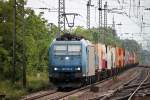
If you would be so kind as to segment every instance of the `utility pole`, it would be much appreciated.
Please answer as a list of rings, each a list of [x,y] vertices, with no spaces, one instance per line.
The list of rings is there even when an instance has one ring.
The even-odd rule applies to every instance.
[[[62,31],[63,33],[65,30],[65,16],[62,15],[65,14],[65,0],[59,0],[59,4],[57,5],[59,5],[58,9],[59,7],[58,12],[58,25],[59,31],[57,35],[57,37],[59,37]]]
[[[99,0],[98,2],[99,6],[98,11],[99,9],[99,33],[102,33],[101,34],[102,36],[103,31],[101,29],[103,24],[102,17],[103,19],[102,14],[102,9],[103,11],[102,4],[102,0]],[[100,35],[100,34],[99,34],[98,35],[98,41],[99,43],[99,39],[102,40],[104,39],[100,39]]]
[[[22,76],[23,87],[26,87],[26,53],[25,40],[25,18],[24,20],[25,15],[24,4],[24,0],[22,0],[21,3],[21,5],[20,5],[22,9],[21,11],[22,25],[22,36],[23,40],[22,38],[23,46],[22,54],[23,52],[22,57],[23,55],[22,59],[23,57],[23,63],[22,74],[23,78]]]
[[[13,68],[12,77],[12,82],[14,83],[15,82],[16,70],[16,0],[14,0],[13,7],[13,66],[12,70]]]
[[[115,35],[116,30],[115,32],[116,25],[115,27],[116,22],[115,24],[114,14],[113,16],[113,20],[112,25],[113,32],[113,36],[115,36]]]
[[[114,14],[113,16],[113,20],[112,25],[112,29],[115,30],[115,25]]]
[[[141,36],[144,40],[144,18],[142,14],[141,23]],[[143,34],[143,38],[142,36]]]
[[[130,0],[130,4],[129,11],[129,17],[131,17],[131,7],[132,3],[131,0]]]
[[[139,18],[140,13],[141,1],[140,0],[138,1],[137,12],[137,18]]]
[[[16,70],[16,36],[17,32],[16,30],[17,22],[16,24],[17,15],[20,15],[21,19],[20,17],[21,23],[22,21],[20,28],[21,26],[22,32],[21,31],[22,35],[22,60],[21,60],[23,65],[22,70],[22,79],[23,87],[26,87],[26,62],[25,47],[25,22],[24,18],[25,14],[24,7],[24,0],[23,0],[18,3],[16,2],[18,1],[14,0],[14,6],[13,10],[14,14],[13,17],[14,15],[14,22],[12,23],[14,23],[13,27],[14,25],[13,32],[13,71],[12,75],[13,73],[12,78],[13,82],[15,82]],[[18,13],[17,10],[17,9],[20,9]]]
[[[143,27],[144,19],[142,14],[141,25],[141,33],[143,33]]]
[[[107,2],[105,2],[104,9],[104,28],[107,28]]]
[[[100,33],[100,29],[102,26],[102,0],[99,0],[99,10],[98,8],[99,12],[99,31]]]
[[[90,7],[95,5],[91,5],[91,0],[89,0],[87,3],[87,29],[90,29]]]

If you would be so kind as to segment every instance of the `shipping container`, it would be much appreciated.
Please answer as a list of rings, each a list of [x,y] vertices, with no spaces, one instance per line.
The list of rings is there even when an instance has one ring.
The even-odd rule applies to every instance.
[[[96,75],[95,74],[95,64],[96,66],[95,61],[95,47],[93,45],[89,45],[88,48],[88,72],[87,72],[89,77],[90,76]]]
[[[113,67],[113,56],[112,47],[111,46],[107,46],[107,69],[112,69]]]
[[[137,64],[138,62],[138,58],[135,52],[134,53],[134,64]]]
[[[97,44],[95,44],[96,51],[97,57],[95,58],[98,58],[97,64],[98,62],[97,68],[98,66],[98,71],[101,71],[103,69],[107,69],[107,53],[106,52],[107,48],[106,50],[106,45],[99,43]]]
[[[129,65],[129,52],[127,51],[125,51],[125,65]]]
[[[119,64],[120,57],[119,54],[119,49],[120,48],[116,47],[116,68],[119,68],[120,65]]]
[[[97,57],[95,58],[97,58],[96,63],[97,61],[96,66],[98,67],[97,70],[100,71],[101,71],[102,67],[102,44],[99,43],[95,45]]]
[[[116,67],[118,68],[122,68],[124,65],[124,59],[125,61],[124,56],[125,56],[124,49],[122,48],[116,47]]]
[[[107,46],[103,44],[102,45],[102,62],[101,60],[102,64],[102,69],[107,69],[107,58],[106,60],[107,54]]]
[[[121,49],[121,67],[124,67],[125,57],[125,50],[123,48],[119,48]]]
[[[133,53],[131,51],[129,54],[129,63],[130,65],[133,64]]]
[[[135,52],[135,63],[136,65],[139,61],[138,56]]]
[[[115,68],[116,66],[115,62],[116,60],[116,51],[115,53],[116,48],[114,47],[112,47],[111,50],[112,62],[112,67]]]

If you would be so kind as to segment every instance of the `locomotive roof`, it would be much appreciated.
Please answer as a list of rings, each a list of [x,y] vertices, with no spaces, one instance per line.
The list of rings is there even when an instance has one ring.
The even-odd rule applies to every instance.
[[[56,41],[79,41],[86,38],[82,37],[84,36],[79,36],[71,34],[66,33],[66,34],[63,35],[57,38],[56,37]]]

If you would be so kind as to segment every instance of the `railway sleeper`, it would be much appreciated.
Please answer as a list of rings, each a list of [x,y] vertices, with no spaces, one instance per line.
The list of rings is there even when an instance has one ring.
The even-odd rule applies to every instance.
[[[140,86],[138,85],[140,84],[135,84],[133,85],[125,86],[124,89],[132,88]],[[150,86],[150,83],[145,83],[141,86]]]
[[[108,98],[107,100],[127,100],[128,99],[130,95],[126,95],[124,96],[120,96]]]

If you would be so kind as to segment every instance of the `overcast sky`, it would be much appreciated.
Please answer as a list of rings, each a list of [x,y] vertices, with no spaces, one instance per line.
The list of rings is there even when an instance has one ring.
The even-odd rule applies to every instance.
[[[105,2],[106,1],[108,2],[108,9],[116,8],[121,9],[123,6],[123,10],[119,10],[118,12],[124,12],[127,14],[120,14],[112,13],[108,13],[108,23],[109,25],[112,24],[113,15],[115,19],[115,23],[117,24],[121,23],[122,25],[120,26],[116,25],[116,28],[118,35],[122,38],[127,38],[127,37],[131,39],[133,36],[133,39],[135,39],[139,41],[143,40],[143,38],[139,38],[143,36],[144,38],[144,39],[148,37],[149,40],[148,34],[147,35],[145,38],[144,36],[146,35],[141,35],[138,33],[141,33],[140,23],[142,20],[142,16],[143,14],[144,21],[145,23],[150,24],[150,11],[147,11],[143,9],[145,8],[149,8],[150,2],[150,0],[140,0],[141,2],[141,7],[138,9],[139,0],[131,0],[131,9],[130,6],[130,0],[107,0],[103,0],[103,6]],[[66,2],[66,13],[72,12],[80,14],[81,16],[76,17],[75,22],[75,26],[84,26],[86,29],[86,15],[87,9],[86,5],[88,0],[65,0]],[[28,0],[27,7],[36,8],[45,7],[53,9],[54,8],[58,8],[58,0]],[[98,12],[97,8],[98,4],[98,0],[92,0],[92,4],[95,6],[91,8],[91,27],[98,27]],[[35,10],[37,14],[41,11],[44,11],[44,13],[43,17],[48,20],[49,23],[53,23],[57,25],[58,21],[58,13],[56,12],[50,12],[42,10],[34,9]],[[150,29],[149,27],[144,27],[142,33],[150,33]],[[123,34],[125,33],[131,33],[129,34]],[[130,8],[130,13],[129,11]],[[128,16],[130,15],[131,17]]]

